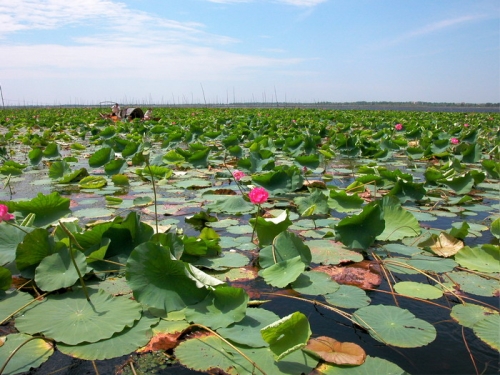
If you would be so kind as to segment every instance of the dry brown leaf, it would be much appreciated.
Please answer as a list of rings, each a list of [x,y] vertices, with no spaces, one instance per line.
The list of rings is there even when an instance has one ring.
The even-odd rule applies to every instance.
[[[382,280],[380,273],[380,267],[376,262],[363,260],[364,261],[349,264],[346,266],[336,266],[326,265],[315,267],[314,270],[326,273],[331,276],[331,278],[339,284],[352,285],[366,290],[376,288],[381,284]]]
[[[330,337],[324,336],[319,336],[321,337],[311,339],[303,350],[313,355],[322,359],[327,362],[339,365],[359,365],[363,364],[366,358],[366,353],[360,346],[354,343],[346,342],[340,342]]]
[[[429,246],[432,251],[436,254],[443,257],[449,257],[454,255],[460,250],[464,247],[464,242],[452,236],[445,232],[441,232],[437,238],[432,238],[434,244]]]

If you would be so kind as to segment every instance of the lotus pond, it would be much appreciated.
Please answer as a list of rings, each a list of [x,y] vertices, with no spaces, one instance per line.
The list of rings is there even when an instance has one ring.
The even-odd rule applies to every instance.
[[[293,109],[156,108],[154,121],[115,122],[99,118],[99,109],[91,108],[4,109],[0,114],[0,322],[0,374],[78,373],[68,363],[76,360],[90,372],[133,374],[372,374],[491,374],[499,372],[500,184],[500,115],[491,113],[458,113]]]

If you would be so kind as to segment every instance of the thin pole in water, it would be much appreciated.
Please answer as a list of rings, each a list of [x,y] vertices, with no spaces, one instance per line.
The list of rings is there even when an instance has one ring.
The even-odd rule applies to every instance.
[[[2,101],[2,107],[5,108],[4,100],[3,96],[3,92],[0,84],[0,94]]]

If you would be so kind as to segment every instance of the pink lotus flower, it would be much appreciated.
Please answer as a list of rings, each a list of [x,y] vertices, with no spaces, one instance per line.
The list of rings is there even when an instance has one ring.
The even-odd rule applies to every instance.
[[[455,145],[460,143],[459,139],[455,138],[452,138],[451,137],[450,142]]]
[[[265,189],[261,187],[257,187],[257,188],[252,189],[249,194],[250,201],[254,204],[261,204],[266,202],[269,196],[269,194]]]
[[[243,172],[239,170],[235,170],[232,174],[234,178],[236,181],[240,181],[241,179],[242,178],[246,176],[247,175]]]
[[[467,123],[466,123],[462,126],[467,127],[471,126]]]
[[[403,125],[399,123],[395,125],[395,129],[398,131],[401,131],[403,129]]]
[[[9,213],[8,212],[8,207],[5,205],[1,205],[0,203],[0,222],[14,219],[14,215]]]

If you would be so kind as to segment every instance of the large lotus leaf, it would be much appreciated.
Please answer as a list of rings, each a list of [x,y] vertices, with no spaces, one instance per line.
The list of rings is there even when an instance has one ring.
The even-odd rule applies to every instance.
[[[171,150],[165,154],[162,159],[165,164],[179,164],[185,161],[185,157],[174,150]]]
[[[400,263],[405,264],[418,270],[438,273],[449,272],[459,265],[453,260],[451,259],[438,258],[438,257],[416,254],[411,258],[407,259],[403,258],[395,258],[389,259],[383,262],[394,266],[393,260]],[[394,272],[398,272],[395,269]]]
[[[18,211],[26,216],[30,213],[36,214],[33,225],[39,227],[46,226],[72,212],[69,208],[70,204],[70,199],[61,197],[58,192],[54,192],[47,195],[40,193],[34,198],[28,201],[20,201],[0,202],[0,203],[5,204],[9,207],[9,212]]]
[[[275,156],[273,152],[269,150],[262,150],[258,151],[251,151],[249,157],[238,160],[237,166],[241,168],[249,171],[253,173],[274,168],[275,164],[274,160]]]
[[[112,337],[92,343],[83,343],[78,345],[72,346],[61,343],[57,345],[58,349],[63,353],[70,356],[86,360],[102,360],[114,358],[126,355],[147,344],[153,335],[151,326],[158,322],[158,318],[143,316],[136,324],[131,327],[127,327],[122,331],[114,334]]]
[[[125,147],[122,151],[122,156],[126,158],[127,157],[134,155],[138,150],[139,148],[139,144],[135,142],[128,142]]]
[[[34,228],[22,228],[23,230],[11,225],[5,224],[0,224],[0,265],[4,265],[14,261],[16,256],[16,249],[18,244],[22,242],[26,234],[25,230],[26,231],[32,231]]]
[[[136,247],[132,252],[127,262],[126,271],[126,277],[130,287],[132,288],[135,298],[140,302],[146,305],[169,312],[183,309],[187,305],[191,305],[199,302],[207,296],[208,292],[205,288],[199,288],[193,277],[188,273],[186,265],[183,261],[173,260],[169,249],[157,244],[150,242],[146,242]]]
[[[209,203],[205,206],[209,211],[213,212],[233,214],[240,214],[247,213],[251,212],[255,210],[255,205],[254,205],[246,200],[240,195],[234,196],[229,196],[223,199],[219,199],[214,202]]]
[[[282,167],[276,167],[275,170],[262,174],[252,176],[252,181],[256,184],[263,187],[274,194],[285,194],[300,189],[303,185],[304,179],[300,170],[296,167],[292,168],[284,166]]]
[[[22,346],[19,350],[10,360],[2,374],[7,375],[11,375],[29,371],[30,369],[39,367],[43,363],[48,360],[54,351],[53,345],[49,342],[40,338],[37,338]],[[5,343],[0,348],[0,364],[5,364],[10,354],[31,338],[31,336],[20,333],[7,335]]]
[[[331,190],[330,195],[329,206],[333,209],[339,212],[347,212],[357,210],[359,210],[364,202],[362,198],[360,198],[357,194],[349,195],[343,190],[338,191]]]
[[[314,169],[318,167],[320,163],[320,156],[316,154],[312,154],[310,155],[304,155],[298,156],[295,158],[295,162],[304,167],[311,168],[309,169]]]
[[[275,359],[277,362],[294,351],[303,348],[307,343],[312,333],[306,316],[300,312],[295,312],[261,329],[261,333],[263,338],[269,345],[270,350],[274,353]]]
[[[259,254],[259,264],[262,268],[266,268],[280,262],[300,256],[302,261],[307,265],[311,262],[312,258],[311,252],[309,248],[296,234],[286,231],[285,231],[278,234],[274,239],[272,245],[262,249]]]
[[[376,237],[378,240],[391,241],[399,240],[406,237],[415,237],[419,235],[421,231],[418,221],[413,215],[413,214],[403,208],[397,198],[389,196],[385,196],[382,201],[383,218],[385,221],[385,227],[383,232]]]
[[[447,287],[453,290],[454,288],[460,290],[464,292],[482,296],[494,296],[500,294],[500,286],[497,280],[493,279],[487,279],[471,273],[458,271],[456,272],[451,272],[447,273],[447,279],[452,281],[444,284]]]
[[[384,359],[380,358],[367,356],[366,360],[362,365],[356,366],[340,366],[331,364],[323,363],[317,366],[315,370],[322,375],[372,375],[376,374],[393,375],[408,375],[408,373],[395,364]]]
[[[43,156],[51,159],[60,157],[59,146],[55,143],[51,143],[47,145],[43,152]]]
[[[499,329],[500,325],[500,314],[495,314],[487,317],[479,321],[472,327],[475,334],[484,342],[494,349],[500,351],[500,333]]]
[[[142,309],[140,304],[126,297],[114,297],[101,290],[90,295],[90,303],[81,289],[76,291],[47,297],[45,301],[32,308],[25,310],[24,314],[16,319],[16,327],[20,332],[32,334],[40,333],[57,341],[72,345],[88,342],[94,342],[109,338],[114,334],[121,331],[126,327],[131,327],[136,320],[140,319]]]
[[[35,270],[35,281],[38,287],[44,291],[55,291],[55,290],[72,286],[79,278],[78,270],[82,276],[87,272],[87,264],[85,255],[80,251],[73,249],[71,250],[65,247],[59,251],[44,258]],[[78,271],[76,270],[71,258],[70,251],[72,251],[73,255]]]
[[[43,151],[39,148],[33,148],[28,154],[28,158],[30,159],[30,163],[34,166],[38,165],[41,160],[42,160],[43,156]]]
[[[7,319],[12,316],[21,312],[24,307],[32,303],[36,303],[31,295],[27,293],[16,291],[11,291],[6,293],[0,292],[0,323],[2,323]]]
[[[232,324],[227,327],[216,330],[223,337],[236,343],[253,347],[263,347],[268,346],[268,343],[264,341],[261,335],[260,330],[266,326],[280,319],[274,312],[260,308],[250,308],[246,310],[246,315],[241,321]]]
[[[279,262],[269,267],[259,271],[259,276],[263,277],[266,282],[271,285],[280,288],[284,288],[289,284],[295,281],[305,269],[306,265],[302,260],[300,256],[296,256],[296,257]]]
[[[359,365],[363,364],[366,358],[366,352],[357,344],[346,342],[340,342],[330,337],[324,336],[314,338],[310,339],[307,345],[303,350],[308,353],[321,359],[329,363],[333,363],[339,365]]]
[[[98,168],[104,165],[114,158],[114,153],[112,149],[108,147],[104,147],[94,153],[89,159],[89,166],[93,168]]]
[[[441,232],[439,235],[433,234],[426,240],[417,244],[421,247],[428,248],[437,255],[445,257],[449,257],[454,255],[460,251],[464,247],[464,243],[460,240],[445,232]]]
[[[174,185],[175,186],[179,188],[188,189],[193,189],[200,188],[209,187],[213,184],[210,181],[198,178],[192,178],[190,179],[186,179],[175,182]]]
[[[484,159],[481,163],[483,167],[490,176],[495,179],[499,179],[500,177],[500,162],[499,162],[492,160],[488,160]]]
[[[498,218],[492,222],[490,230],[493,236],[495,236],[498,240],[500,237],[500,218]]]
[[[309,271],[301,274],[291,285],[294,290],[302,294],[311,295],[323,295],[333,293],[339,289],[340,285],[332,280],[330,276],[323,272]]]
[[[463,247],[455,256],[455,261],[463,267],[477,271],[491,273],[500,272],[500,246],[490,245],[487,244],[480,247],[476,247],[472,248],[467,246]]]
[[[167,179],[171,177],[173,173],[172,169],[162,166],[150,165],[152,166],[147,167],[143,169],[138,169],[137,172],[138,174],[147,179],[151,179],[152,174],[153,178],[160,179]]]
[[[206,268],[218,271],[223,271],[229,268],[238,268],[246,266],[250,261],[248,257],[242,254],[236,253],[227,252],[223,252],[220,257],[212,258],[203,257],[193,262],[194,266]]]
[[[467,146],[466,150],[461,151],[462,156],[463,154],[462,162],[467,163],[476,163],[480,161],[481,159],[482,151],[481,147],[474,142]]]
[[[289,211],[284,211],[275,218],[266,218],[258,217],[250,220],[250,224],[254,227],[261,247],[271,244],[275,237],[279,234],[285,231],[293,223],[289,218]]]
[[[58,180],[58,183],[63,184],[69,183],[71,182],[78,181],[88,176],[89,176],[88,172],[84,167],[80,169],[73,171],[71,171],[63,176]]]
[[[107,179],[102,176],[88,176],[84,178],[79,182],[79,184],[80,188],[87,189],[99,189],[107,185]]]
[[[127,166],[126,161],[123,159],[115,159],[105,164],[104,169],[106,174],[109,175],[113,175],[122,173],[126,168]]]
[[[319,189],[311,189],[310,193],[305,197],[299,197],[294,199],[295,204],[298,206],[298,209],[302,216],[308,216],[314,214],[329,214],[330,210],[328,203],[328,197]],[[315,207],[309,215],[303,215],[311,206]]]
[[[442,184],[447,186],[453,190],[458,194],[467,194],[471,191],[474,184],[474,180],[472,174],[469,172],[461,176],[454,177],[443,179],[437,181]]]
[[[247,294],[242,288],[238,288],[222,285],[217,287],[208,294],[204,300],[197,304],[188,307],[185,311],[185,315],[187,320],[205,325],[213,329],[217,329],[229,326],[229,325],[240,321],[244,318],[249,298]]]
[[[210,153],[210,149],[208,147],[207,149],[198,151],[193,153],[192,155],[187,158],[187,162],[191,164],[196,168],[206,168],[208,165],[208,158]]]
[[[48,174],[51,179],[56,179],[62,177],[62,176],[71,172],[71,169],[69,165],[66,161],[54,161],[50,166]]]
[[[415,282],[407,281],[395,283],[393,288],[400,294],[412,297],[424,299],[437,299],[443,296],[442,290],[435,287],[431,285]]]
[[[0,291],[4,291],[9,289],[11,287],[12,281],[12,276],[11,271],[4,267],[0,267]]]
[[[383,217],[383,212],[379,204],[374,202],[364,207],[363,211],[359,214],[351,217],[347,217],[343,219],[334,227],[337,240],[341,242],[348,247],[354,249],[361,249],[366,250],[384,230],[385,224]]]
[[[367,306],[370,304],[371,300],[366,294],[366,292],[360,288],[350,285],[341,285],[336,292],[327,294],[324,296],[326,301],[327,302],[332,305],[343,308],[359,308]]]
[[[336,265],[342,262],[349,261],[358,262],[363,260],[363,255],[356,251],[348,250],[342,243],[328,240],[310,240],[303,243],[310,248],[312,255],[312,262],[316,263]]]
[[[388,195],[395,196],[403,203],[409,200],[421,200],[425,196],[426,192],[425,187],[424,189],[423,183],[416,183],[405,181],[399,178],[394,185],[394,187],[390,191]]]
[[[423,346],[432,342],[436,337],[436,331],[433,325],[416,317],[409,311],[395,306],[375,305],[370,305],[357,310],[352,316],[355,322],[366,329],[373,338],[383,343],[399,347],[410,348]]]
[[[450,316],[460,324],[466,327],[471,328],[478,322],[493,314],[498,314],[498,312],[492,309],[486,307],[468,303],[463,305],[461,304],[453,306]]]
[[[36,267],[44,258],[57,252],[67,246],[61,242],[55,242],[53,237],[46,230],[41,228],[38,228],[25,235],[23,242],[18,245],[16,251],[16,265],[18,269],[24,277],[32,278],[34,275],[34,271]]]

